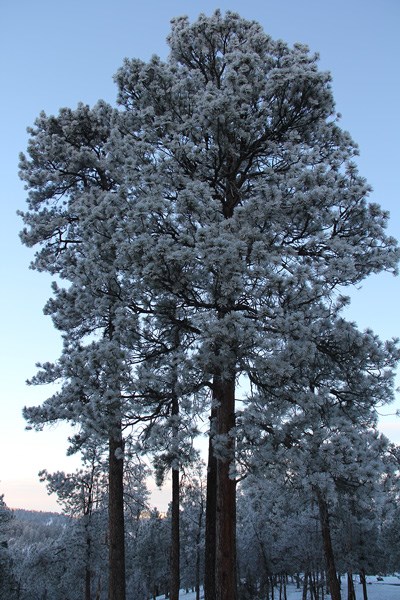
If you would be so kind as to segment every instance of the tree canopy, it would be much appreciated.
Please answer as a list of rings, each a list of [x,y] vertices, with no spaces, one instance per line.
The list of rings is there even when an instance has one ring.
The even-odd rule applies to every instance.
[[[117,109],[101,101],[92,108],[61,109],[58,116],[40,115],[31,131],[27,156],[21,155],[21,174],[29,191],[22,242],[39,247],[32,265],[59,278],[45,309],[65,338],[62,355],[55,364],[44,364],[33,382],[61,381],[61,390],[39,407],[25,408],[25,417],[36,427],[61,418],[80,425],[82,436],[108,439],[110,454],[110,502],[120,506],[119,540],[124,533],[121,500],[124,439],[129,426],[150,423],[150,429],[170,416],[173,469],[195,432],[194,421],[206,398],[210,409],[209,487],[215,486],[215,501],[208,500],[207,515],[217,555],[206,576],[206,600],[236,599],[235,515],[236,511],[236,450],[242,443],[248,423],[267,423],[270,439],[288,440],[277,431],[291,425],[301,439],[316,414],[325,428],[333,419],[368,419],[378,400],[390,397],[397,350],[395,343],[384,345],[371,333],[361,334],[340,318],[344,289],[381,270],[396,272],[399,253],[396,241],[385,233],[389,214],[367,198],[371,189],[356,167],[357,148],[349,134],[341,129],[332,94],[330,74],[318,70],[318,58],[305,47],[272,40],[257,23],[218,10],[210,17],[202,15],[192,25],[186,17],[174,18],[168,41],[171,51],[165,62],[156,56],[147,61],[126,59],[114,77],[118,87]],[[237,427],[236,402],[239,377],[251,384],[248,411],[243,412],[243,429]],[[117,586],[110,597],[123,600],[125,591]],[[122,550],[115,568],[124,561]]]

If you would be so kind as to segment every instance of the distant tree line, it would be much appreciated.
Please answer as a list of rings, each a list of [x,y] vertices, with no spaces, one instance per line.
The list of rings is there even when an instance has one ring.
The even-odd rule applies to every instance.
[[[102,500],[95,503],[89,521],[83,511],[70,510],[80,492],[79,481],[87,481],[87,473],[79,472],[72,477],[61,473],[47,476],[49,488],[61,490],[64,514],[8,509],[2,499],[0,534],[0,600],[106,600],[108,596],[108,582],[107,485],[103,489]],[[243,600],[282,598],[289,582],[302,590],[303,598],[323,599],[329,590],[329,576],[324,548],[323,526],[318,503],[310,487],[297,479],[288,481],[283,469],[273,479],[250,477],[241,483],[238,498],[238,577],[239,597]],[[362,583],[364,575],[392,573],[400,570],[400,546],[398,533],[400,518],[400,492],[399,449],[390,444],[382,455],[381,470],[375,464],[368,485],[362,489],[341,488],[330,512],[330,530],[338,574],[347,574],[350,582]],[[135,488],[127,495],[125,503],[127,600],[149,600],[160,596],[168,599],[170,582],[171,511],[164,515],[149,507],[143,478],[138,477]],[[205,471],[199,466],[184,476],[181,485],[180,539],[181,593],[193,591],[198,599],[203,597],[205,516]],[[67,499],[65,481],[74,480]]]

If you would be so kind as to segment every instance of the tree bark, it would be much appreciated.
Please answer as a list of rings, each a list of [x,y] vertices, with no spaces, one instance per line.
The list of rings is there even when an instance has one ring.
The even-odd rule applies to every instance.
[[[179,600],[180,578],[180,471],[178,463],[179,457],[179,402],[176,390],[178,379],[177,367],[175,363],[172,368],[172,398],[171,413],[174,420],[172,428],[172,446],[174,457],[174,461],[172,469],[172,495],[171,518],[171,541],[170,564],[170,600]],[[180,346],[179,330],[175,328],[173,341],[175,350]]]
[[[316,490],[316,495],[319,509],[324,551],[328,574],[330,591],[332,600],[341,600],[340,586],[337,575],[336,570],[331,538],[330,529],[329,515],[327,503],[320,490]]]
[[[91,539],[89,531],[89,515],[84,515],[85,523],[85,529],[86,549],[85,572],[85,600],[92,600],[91,585],[91,580],[92,576],[91,569]]]
[[[91,575],[90,568],[86,566],[85,569],[85,600],[91,600],[92,597],[91,592]]]
[[[352,573],[350,570],[347,574],[348,590],[348,600],[356,600],[353,578]]]
[[[210,428],[208,454],[207,483],[206,494],[206,515],[205,538],[205,560],[204,583],[204,596],[205,600],[215,600],[215,568],[216,562],[215,558],[216,554],[216,510],[217,488],[217,463],[213,449],[213,437],[216,425],[217,413],[217,407],[213,404],[210,419]],[[215,397],[213,397],[213,403],[215,402]]]
[[[91,482],[89,488],[88,496],[86,505],[84,509],[84,522],[86,546],[85,576],[85,600],[92,600],[91,582],[92,576],[91,570],[92,554],[91,534],[89,527],[92,513],[93,503],[93,480],[94,468],[92,464],[92,473]]]
[[[109,437],[109,591],[108,600],[125,600],[126,594],[125,559],[124,521],[123,484],[123,444],[121,426]]]
[[[236,481],[230,477],[231,468],[234,464],[235,438],[232,434],[235,426],[235,376],[228,379],[214,378],[215,395],[217,402],[217,428],[216,433],[224,443],[223,449],[220,456],[217,455],[217,496],[216,529],[216,543],[215,596],[216,600],[237,600],[236,561]]]
[[[363,600],[368,600],[367,586],[366,579],[366,575],[365,570],[363,567],[360,571],[360,578],[362,586],[363,592]]]
[[[171,547],[170,580],[170,600],[179,600],[180,576],[180,539],[179,535],[180,527],[180,517],[179,513],[180,501],[179,497],[180,493],[179,469],[172,468],[172,494],[171,517]]]
[[[308,584],[309,574],[307,571],[304,576],[303,585],[302,596],[302,600],[306,600],[307,598]]]
[[[196,561],[195,580],[195,584],[196,600],[200,600],[200,589],[201,575],[200,571],[201,563],[201,556],[200,547],[202,532],[202,528],[204,513],[204,506],[203,499],[202,497],[200,507],[198,525],[198,529],[196,537]]]

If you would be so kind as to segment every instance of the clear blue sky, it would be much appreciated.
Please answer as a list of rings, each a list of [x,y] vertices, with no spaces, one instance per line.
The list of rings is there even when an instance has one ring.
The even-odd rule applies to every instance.
[[[48,276],[27,269],[33,253],[20,244],[18,236],[21,225],[15,211],[25,208],[25,193],[17,173],[18,153],[27,149],[26,127],[31,125],[41,110],[53,115],[63,106],[75,107],[80,100],[91,105],[101,98],[113,103],[117,92],[112,77],[125,57],[138,57],[147,60],[153,53],[165,57],[167,52],[166,39],[171,17],[186,14],[193,20],[202,12],[210,14],[217,8],[236,11],[245,18],[257,20],[272,37],[281,38],[291,44],[297,41],[305,43],[320,54],[320,67],[333,74],[333,89],[338,111],[342,113],[342,127],[348,130],[360,147],[359,169],[375,189],[371,198],[391,212],[390,232],[400,239],[399,176],[400,172],[399,153],[400,128],[398,114],[400,103],[399,61],[400,57],[400,3],[396,0],[254,0],[222,2],[203,0],[149,0],[140,3],[133,0],[74,0],[56,2],[48,0],[2,0],[0,7],[0,49],[2,94],[0,98],[1,198],[1,301],[0,476],[0,490],[9,506],[46,510],[56,508],[55,499],[47,497],[44,485],[38,482],[38,469],[74,469],[78,461],[65,458],[67,428],[60,426],[47,433],[25,432],[21,412],[22,406],[40,404],[47,396],[47,390],[27,388],[24,381],[35,373],[35,362],[56,359],[60,348],[59,334],[54,331],[50,319],[42,315],[42,308],[50,293]],[[400,336],[399,300],[400,280],[383,274],[370,279],[355,293],[349,316],[363,328],[370,326],[383,338]],[[382,421],[382,428],[392,440],[400,444],[400,420],[390,417]]]

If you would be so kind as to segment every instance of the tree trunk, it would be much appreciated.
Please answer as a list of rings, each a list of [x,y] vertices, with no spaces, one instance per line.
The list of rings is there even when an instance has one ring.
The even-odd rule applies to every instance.
[[[202,533],[202,529],[204,510],[204,503],[202,498],[201,500],[201,504],[199,513],[198,528],[196,539],[196,556],[195,579],[195,584],[196,600],[200,600],[200,586],[201,576],[200,572],[201,564],[201,555],[200,548]]]
[[[86,547],[85,566],[85,600],[91,600],[92,595],[91,590],[91,538],[89,530],[89,525],[90,513],[91,507],[89,507],[89,514],[84,514],[84,523]]]
[[[348,591],[348,600],[356,600],[354,585],[352,573],[350,571],[347,573]]]
[[[180,515],[179,513],[180,501],[179,497],[180,493],[179,469],[172,468],[172,495],[171,518],[171,546],[170,581],[170,600],[179,600],[180,576],[180,539],[179,535],[180,525]]]
[[[85,600],[91,600],[91,574],[90,569],[87,565],[85,568]]]
[[[173,456],[172,471],[172,495],[171,518],[171,539],[170,566],[169,591],[171,600],[179,600],[180,578],[180,478],[179,457],[180,453],[179,442],[179,400],[177,394],[178,373],[176,363],[172,364],[172,378],[171,385],[172,397],[171,412],[173,420],[172,427],[172,452]],[[178,350],[180,345],[179,329],[173,330],[173,349]]]
[[[229,379],[223,380],[217,377],[214,378],[214,391],[217,402],[217,428],[216,433],[224,443],[221,456],[217,456],[217,508],[216,531],[216,543],[215,596],[216,600],[237,600],[236,561],[236,481],[230,478],[231,468],[234,464],[235,442],[234,436],[230,435],[235,426],[235,376]]]
[[[318,503],[322,534],[324,551],[328,574],[330,591],[332,600],[341,600],[340,585],[337,576],[331,539],[328,506],[320,490],[316,490],[317,501]]]
[[[320,582],[321,596],[321,600],[324,600],[325,596],[325,572],[322,570],[321,569],[320,576]]]
[[[285,573],[284,576],[283,588],[284,594],[284,600],[287,600],[287,577]]]
[[[99,575],[97,587],[96,591],[96,595],[95,600],[100,600],[102,589],[102,584],[101,575]]]
[[[366,575],[365,570],[363,567],[360,571],[360,578],[362,586],[363,592],[363,600],[368,600],[367,586],[366,579]]]
[[[172,380],[171,384],[172,398],[171,413],[173,418],[172,433],[172,450],[173,454],[172,479],[172,495],[171,518],[171,541],[170,564],[170,577],[169,581],[170,587],[170,600],[179,600],[180,578],[180,479],[179,456],[180,451],[179,444],[179,399],[177,395],[177,390],[178,376],[177,365],[174,363],[172,367]],[[180,343],[179,329],[173,330],[173,346],[175,350],[179,349]]]
[[[317,595],[316,590],[315,581],[311,572],[309,574],[309,584],[310,594],[311,600],[317,600]]]
[[[121,428],[119,425],[118,430],[111,435],[109,441],[109,593],[108,600],[125,600],[126,593],[125,566],[124,512],[123,493],[124,490],[123,481],[123,444]]]
[[[205,600],[215,600],[215,568],[216,562],[215,558],[216,554],[216,509],[217,487],[217,463],[213,449],[213,436],[215,431],[217,415],[217,408],[213,405],[210,418],[210,429],[208,455],[207,484],[206,495],[206,515],[205,538],[205,560],[204,583],[204,596]],[[215,403],[215,393],[213,399]]]
[[[93,505],[93,498],[92,494],[93,490],[93,478],[90,486],[87,500],[87,504],[84,510],[84,523],[86,546],[85,571],[85,600],[92,600],[92,593],[91,586],[92,574],[91,570],[92,556],[92,542],[90,530],[91,517],[92,513]],[[93,469],[92,474],[93,476]]]
[[[262,582],[261,590],[263,591],[264,589],[264,593],[266,600],[270,600],[270,582],[269,575],[267,575],[264,582]]]
[[[304,576],[303,585],[302,596],[302,600],[307,600],[308,583],[309,575],[307,571]]]

